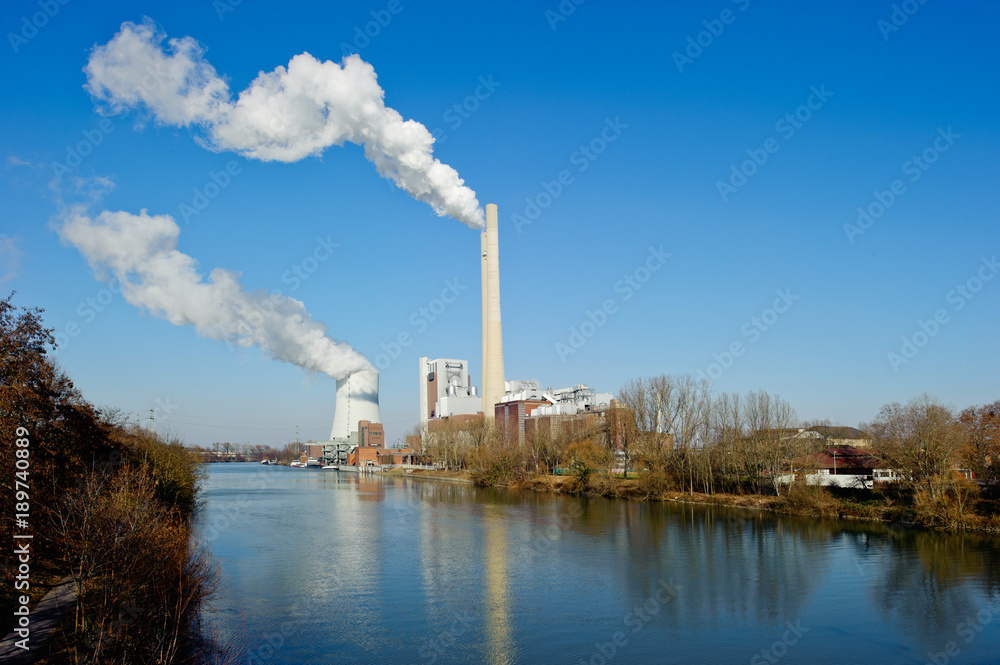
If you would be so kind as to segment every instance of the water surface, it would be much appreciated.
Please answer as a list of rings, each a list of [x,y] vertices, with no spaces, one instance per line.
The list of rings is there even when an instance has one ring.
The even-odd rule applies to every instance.
[[[996,537],[951,535],[871,524],[756,514],[739,510],[669,503],[651,504],[477,488],[457,483],[244,464],[210,464],[197,524],[199,535],[220,562],[226,585],[204,615],[222,637],[245,645],[243,662],[262,663],[615,663],[1000,663],[1000,553]]]

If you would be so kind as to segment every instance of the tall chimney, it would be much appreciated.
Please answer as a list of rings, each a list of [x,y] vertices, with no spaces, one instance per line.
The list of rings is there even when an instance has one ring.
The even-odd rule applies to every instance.
[[[494,405],[500,401],[504,393],[504,376],[500,305],[498,239],[498,209],[496,204],[486,204],[486,229],[481,235],[482,270],[483,362],[483,412],[485,417],[492,420],[494,416]]]

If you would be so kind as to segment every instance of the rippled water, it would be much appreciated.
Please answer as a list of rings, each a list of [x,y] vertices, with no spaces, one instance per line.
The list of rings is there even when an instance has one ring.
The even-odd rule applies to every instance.
[[[243,663],[581,663],[1000,663],[1000,540],[992,537],[950,535],[865,524],[785,517],[681,504],[649,504],[475,488],[464,484],[246,464],[209,464],[198,531],[221,564],[225,586],[205,614],[207,624],[244,649]]]

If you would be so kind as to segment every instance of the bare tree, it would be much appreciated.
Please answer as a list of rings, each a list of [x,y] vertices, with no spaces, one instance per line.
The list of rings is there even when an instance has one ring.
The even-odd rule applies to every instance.
[[[628,478],[631,463],[635,448],[639,440],[639,432],[633,412],[629,409],[624,407],[620,401],[615,400],[606,412],[605,433],[608,448],[613,454],[617,451],[622,452],[623,462],[623,477]]]
[[[992,404],[964,409],[958,418],[958,425],[963,447],[963,459],[980,480],[995,482],[1000,476],[1000,399]]]
[[[932,497],[937,498],[961,447],[962,438],[951,409],[939,403],[935,398],[925,394],[911,400],[906,404],[893,403],[884,405],[874,421],[863,428],[870,432],[873,437],[875,447],[887,462],[902,475],[912,487],[922,486],[930,492]]]
[[[700,466],[711,410],[711,399],[707,381],[697,381],[689,375],[660,375],[654,377],[629,381],[620,392],[622,402],[630,409],[634,411],[638,454],[654,476],[661,476],[664,482],[672,481],[687,486],[690,493],[694,491],[695,469]]]
[[[803,441],[796,436],[799,430],[793,428],[798,421],[795,412],[787,401],[763,391],[757,392],[751,391],[742,399],[748,433],[741,445],[745,467],[753,479],[755,490],[760,494],[767,486],[780,496],[781,477],[793,458],[801,452]]]

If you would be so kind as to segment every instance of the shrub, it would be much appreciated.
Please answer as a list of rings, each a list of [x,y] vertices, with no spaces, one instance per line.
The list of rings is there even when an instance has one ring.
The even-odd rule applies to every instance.
[[[923,525],[936,528],[955,529],[965,529],[976,526],[980,520],[974,510],[980,498],[980,490],[976,483],[963,479],[945,479],[935,477],[929,487],[921,486],[916,489],[913,497],[916,520]]]
[[[64,562],[76,578],[78,586],[77,608],[71,624],[67,620],[59,642],[52,648],[81,656],[88,662],[177,662],[182,654],[189,655],[196,640],[198,605],[215,590],[217,571],[205,551],[192,551],[189,523],[177,508],[162,503],[156,496],[158,482],[150,465],[125,465],[112,472],[93,475],[66,496],[55,518],[54,536],[64,552]]]
[[[826,487],[819,485],[812,485],[802,482],[797,482],[790,485],[785,495],[777,500],[775,505],[779,510],[783,509],[794,512],[820,515],[834,512],[837,505],[837,501]]]
[[[475,484],[481,486],[510,485],[520,483],[528,477],[526,466],[528,460],[526,452],[521,448],[516,446],[508,447],[499,446],[493,447],[482,445],[469,452],[468,459],[472,479]]]

